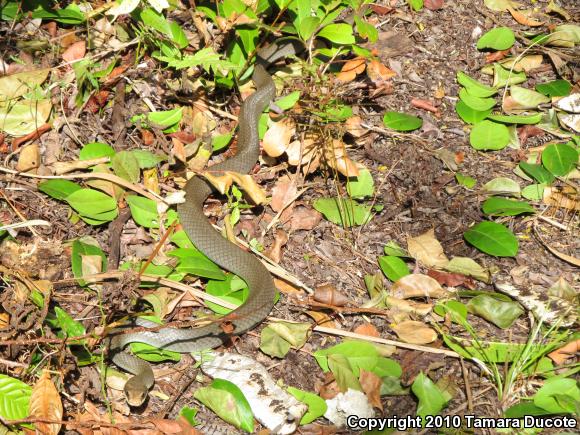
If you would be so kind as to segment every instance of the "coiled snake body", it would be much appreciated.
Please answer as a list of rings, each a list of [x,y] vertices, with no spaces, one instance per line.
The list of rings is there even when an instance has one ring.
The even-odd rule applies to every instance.
[[[184,229],[196,247],[219,266],[241,277],[248,285],[249,295],[245,303],[234,311],[228,318],[234,326],[234,334],[241,334],[261,322],[269,313],[273,307],[276,290],[271,276],[265,267],[252,255],[240,249],[219,235],[212,227],[203,214],[203,203],[212,191],[211,185],[197,176],[188,181],[185,187],[186,201],[177,208]],[[222,344],[227,337],[219,324],[213,323],[203,327],[185,329],[165,328],[153,333],[149,331],[114,335],[110,340],[109,346],[113,363],[136,376],[129,379],[125,386],[125,394],[130,405],[137,406],[142,404],[154,382],[153,372],[148,362],[122,351],[126,345],[133,342],[141,342],[160,348],[183,353],[193,352],[216,347]],[[295,53],[298,47],[291,42],[281,46],[274,44],[261,52],[252,78],[256,86],[256,92],[246,99],[241,108],[239,119],[239,130],[236,156],[211,167],[212,172],[233,171],[240,173],[248,173],[258,159],[259,149],[258,123],[261,114],[275,96],[275,85],[265,66],[279,58]],[[148,321],[137,320],[136,324],[142,326],[158,326]]]

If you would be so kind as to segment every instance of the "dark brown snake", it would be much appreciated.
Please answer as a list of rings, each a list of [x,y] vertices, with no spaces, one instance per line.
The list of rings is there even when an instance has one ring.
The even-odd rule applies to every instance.
[[[203,213],[203,205],[213,188],[202,178],[194,177],[185,184],[186,201],[177,207],[182,226],[195,246],[209,258],[221,267],[241,277],[248,284],[249,294],[244,304],[233,311],[228,318],[234,326],[233,334],[241,334],[262,322],[272,309],[276,292],[272,277],[266,268],[251,254],[246,252],[219,235],[212,227]],[[165,328],[155,332],[149,331],[114,335],[110,340],[109,347],[113,362],[119,367],[135,375],[128,380],[124,388],[128,403],[133,406],[140,406],[147,397],[148,391],[154,383],[153,371],[147,362],[123,351],[126,345],[133,342],[142,342],[158,348],[184,353],[194,352],[220,346],[228,337],[218,323],[213,323],[203,327],[182,329]],[[276,90],[271,76],[266,70],[266,66],[278,59],[295,53],[300,49],[295,42],[290,41],[282,45],[273,44],[259,54],[252,78],[256,86],[256,92],[246,99],[241,108],[239,116],[239,129],[237,145],[237,155],[211,167],[212,173],[224,171],[233,171],[244,174],[249,172],[258,160],[259,150],[258,122],[261,114],[274,98]],[[148,321],[136,320],[135,324],[146,327],[159,326]]]

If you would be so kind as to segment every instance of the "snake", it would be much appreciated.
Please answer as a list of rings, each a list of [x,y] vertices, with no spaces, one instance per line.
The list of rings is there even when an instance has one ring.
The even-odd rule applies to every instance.
[[[162,349],[183,353],[197,352],[217,347],[225,343],[232,334],[239,335],[261,323],[271,311],[277,291],[272,277],[263,264],[250,253],[243,250],[220,235],[212,226],[203,213],[204,202],[214,189],[204,178],[194,177],[187,181],[185,187],[185,202],[176,207],[183,228],[196,248],[221,267],[242,278],[247,284],[249,291],[246,301],[228,315],[229,328],[233,327],[233,332],[226,333],[218,321],[199,328],[163,328],[156,331],[142,331],[123,333],[129,326],[125,325],[112,331],[108,344],[110,357],[115,365],[134,375],[125,383],[124,392],[128,405],[139,406],[147,399],[149,390],[154,384],[153,371],[149,363],[123,350],[129,343],[140,342]],[[266,68],[278,59],[300,52],[301,47],[295,39],[276,42],[258,52],[252,78],[257,90],[243,102],[239,113],[237,149],[236,155],[210,167],[212,174],[229,171],[247,174],[257,162],[260,151],[258,125],[261,114],[270,104],[276,93],[275,83]],[[153,327],[159,325],[143,319],[135,319],[131,326]]]

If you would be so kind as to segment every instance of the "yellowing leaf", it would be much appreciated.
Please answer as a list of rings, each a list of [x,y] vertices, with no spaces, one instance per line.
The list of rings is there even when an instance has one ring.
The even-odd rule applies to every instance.
[[[38,86],[44,82],[48,76],[50,69],[46,68],[32,71],[23,72],[6,76],[0,78],[0,101],[14,99],[31,91],[37,86]]]
[[[2,105],[0,102],[0,132],[4,131],[6,133],[13,136],[23,136],[32,132],[45,123],[49,116],[53,106],[49,100],[29,100],[12,104]]]
[[[58,421],[62,420],[63,410],[61,399],[59,394],[54,384],[51,379],[48,371],[44,370],[40,378],[33,388],[30,400],[29,407],[30,416],[35,418],[49,420],[54,420]],[[35,423],[36,428],[39,433],[51,435],[55,435],[61,430],[61,424]]]
[[[423,297],[440,298],[448,295],[448,292],[442,288],[440,284],[434,279],[426,275],[420,274],[411,274],[403,277],[394,283],[391,289],[392,296],[402,299],[406,299],[416,297]]]
[[[408,343],[417,344],[426,344],[434,342],[437,338],[437,332],[422,322],[407,320],[409,321],[404,321],[396,325],[392,326],[392,328],[401,340]]]

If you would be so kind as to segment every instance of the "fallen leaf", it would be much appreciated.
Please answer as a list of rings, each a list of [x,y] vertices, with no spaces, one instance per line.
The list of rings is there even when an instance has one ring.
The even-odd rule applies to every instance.
[[[25,172],[30,171],[39,167],[41,162],[40,150],[37,142],[29,145],[22,147],[16,167],[16,170],[20,172]]]
[[[529,138],[537,136],[541,136],[545,135],[545,132],[539,128],[533,125],[525,125],[517,129],[518,133],[518,137],[521,145],[525,145],[528,139]]]
[[[15,138],[12,142],[12,147],[14,150],[18,149],[21,144],[27,142],[31,140],[35,140],[41,137],[41,135],[52,128],[52,127],[49,123],[45,123],[45,124],[39,127],[34,131],[24,136]],[[0,139],[0,143],[2,142]]]
[[[439,109],[433,105],[430,101],[413,98],[411,101],[411,105],[418,108],[431,112],[437,115],[439,114]]]
[[[425,8],[429,9],[430,10],[437,10],[442,9],[444,5],[444,1],[442,0],[425,0],[424,3]]]
[[[66,62],[72,62],[84,58],[86,51],[86,41],[82,40],[74,43],[68,47],[62,55],[63,60]]]
[[[535,27],[540,26],[544,24],[543,22],[537,21],[525,15],[523,11],[518,11],[510,7],[508,10],[514,19],[520,24],[526,26]]]
[[[276,182],[272,190],[272,196],[270,204],[271,208],[276,212],[279,212],[288,206],[289,202],[293,200],[296,196],[298,190],[297,188],[296,177],[282,176]]]
[[[403,277],[394,283],[391,289],[391,295],[396,298],[405,299],[416,297],[422,297],[439,298],[447,296],[448,292],[442,288],[440,284],[434,279],[426,275],[420,274],[411,274]]]
[[[437,239],[435,238],[434,229],[430,229],[429,231],[416,237],[408,237],[407,240],[409,254],[418,261],[428,267],[439,268],[445,267],[449,261],[444,253],[443,248]]]
[[[396,76],[396,72],[386,66],[377,59],[372,59],[367,68],[367,74],[371,80],[375,85],[380,86],[390,79]]]
[[[281,229],[277,229],[274,238],[274,242],[270,248],[265,254],[276,263],[280,263],[281,259],[281,251],[283,246],[287,243],[289,238],[287,233]]]
[[[268,129],[265,134],[262,142],[264,151],[271,157],[278,157],[288,150],[292,136],[295,134],[296,128],[294,121],[290,118],[286,118],[278,122],[273,123]]]
[[[409,320],[392,326],[393,330],[402,341],[414,344],[428,344],[434,342],[437,338],[437,332],[422,322]]]
[[[331,150],[327,149],[330,147],[324,147],[324,153],[325,163],[331,168],[336,170],[346,177],[357,177],[359,173],[358,165],[348,157],[345,143],[337,139],[333,139]]]
[[[580,199],[577,190],[570,186],[568,187],[545,187],[543,193],[543,201],[545,204],[570,210],[580,211]]]
[[[362,136],[368,132],[368,129],[362,127],[362,118],[358,116],[352,116],[345,121],[345,125],[346,131],[354,137],[358,138]]]
[[[405,313],[415,314],[417,315],[424,316],[430,313],[433,308],[431,304],[420,303],[413,301],[409,301],[391,296],[385,296],[385,302],[391,311],[396,310]]]
[[[310,311],[306,311],[306,314],[313,318],[317,325],[332,328],[336,328],[337,326],[330,316],[325,313],[321,313],[323,312],[308,310]]]
[[[376,327],[372,324],[368,322],[366,322],[356,327],[353,332],[357,333],[358,334],[365,335],[373,337],[380,337],[380,335]]]
[[[464,275],[456,273],[443,272],[431,269],[428,272],[428,276],[429,276],[437,280],[440,284],[445,285],[451,287],[456,287],[462,285],[468,288],[474,289],[475,284],[471,279]]]
[[[381,386],[383,382],[381,378],[373,372],[365,370],[361,368],[360,371],[359,381],[364,392],[372,406],[381,410],[383,410],[380,391],[381,391]]]
[[[285,217],[282,221],[289,224],[291,229],[295,231],[298,230],[311,230],[317,226],[322,219],[322,214],[313,208],[301,205],[294,208],[287,221]]]
[[[580,339],[573,341],[568,343],[562,347],[553,351],[548,354],[548,357],[554,361],[555,365],[559,366],[565,363],[570,359],[575,358],[580,350]]]
[[[301,289],[281,279],[275,278],[274,279],[274,283],[276,288],[281,292],[285,294],[303,295],[304,291]]]
[[[503,59],[510,53],[510,49],[506,49],[508,50],[501,50],[488,53],[485,56],[485,61],[486,63],[490,63],[497,62]]]
[[[203,174],[206,179],[223,194],[229,189],[234,182],[244,190],[244,191],[252,200],[257,205],[265,203],[266,199],[265,193],[249,174],[241,174],[230,171],[225,171],[221,173],[223,175],[211,175],[211,168]]]
[[[355,79],[357,75],[362,73],[366,67],[366,60],[361,57],[357,57],[357,58],[349,60],[342,67],[340,72],[336,76],[338,80],[345,83],[349,82]]]
[[[33,387],[32,394],[30,398],[29,409],[30,416],[35,418],[58,421],[62,420],[63,412],[62,402],[59,394],[55,386],[50,377],[49,371],[45,369],[42,373],[40,378]],[[36,428],[39,433],[51,435],[52,434],[57,435],[63,425],[55,423],[40,423],[35,423]]]
[[[327,305],[340,307],[346,305],[349,301],[349,299],[336,289],[333,285],[329,284],[323,284],[316,287],[315,291],[313,296],[314,300]]]

